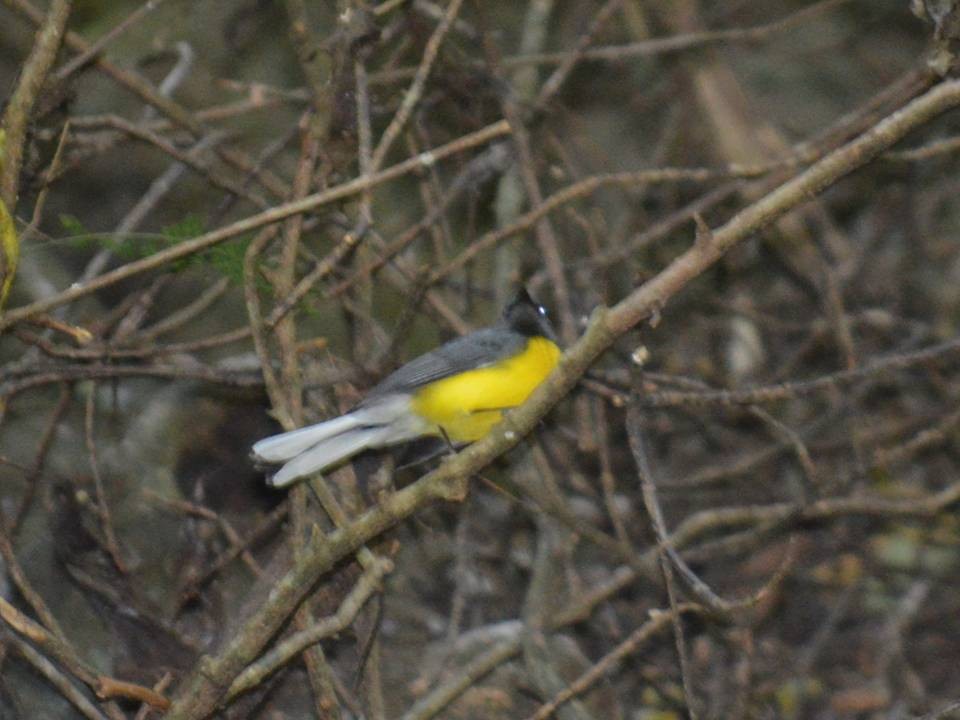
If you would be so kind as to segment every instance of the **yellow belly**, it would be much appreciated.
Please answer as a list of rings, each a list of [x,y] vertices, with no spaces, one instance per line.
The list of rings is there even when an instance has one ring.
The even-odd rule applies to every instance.
[[[417,391],[412,400],[412,409],[430,423],[441,428],[451,440],[461,442],[475,441],[486,435],[501,419],[503,410],[520,405],[546,377],[558,362],[561,353],[556,344],[546,338],[536,337],[530,339],[522,352],[506,360],[493,365],[465,372],[427,385]]]

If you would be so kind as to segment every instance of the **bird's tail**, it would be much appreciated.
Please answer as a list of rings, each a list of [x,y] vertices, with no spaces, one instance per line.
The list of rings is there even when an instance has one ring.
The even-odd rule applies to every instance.
[[[363,425],[352,413],[319,423],[262,439],[253,445],[252,451],[256,459],[268,463],[276,463],[288,461],[320,442]]]
[[[283,487],[292,483],[296,480],[321,471],[335,465],[368,448],[380,447],[390,443],[394,430],[389,426],[365,427],[353,429],[321,441],[285,463],[278,472],[268,479],[268,483],[275,487]]]
[[[269,463],[285,463],[268,481],[274,487],[286,486],[298,479],[331,467],[366,449],[380,447],[408,440],[423,433],[422,424],[409,413],[409,398],[397,397],[391,400],[366,407],[336,418],[300,429],[266,438],[256,443],[252,449],[256,459]]]

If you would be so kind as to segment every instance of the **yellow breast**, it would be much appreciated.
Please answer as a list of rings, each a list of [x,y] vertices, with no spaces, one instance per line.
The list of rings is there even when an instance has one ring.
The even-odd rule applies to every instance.
[[[521,404],[546,377],[558,362],[561,353],[557,345],[546,338],[536,337],[530,339],[522,352],[492,365],[461,373],[427,385],[417,391],[412,400],[412,410],[432,424],[441,427],[451,440],[461,442],[475,441],[485,436],[502,417],[502,411]]]

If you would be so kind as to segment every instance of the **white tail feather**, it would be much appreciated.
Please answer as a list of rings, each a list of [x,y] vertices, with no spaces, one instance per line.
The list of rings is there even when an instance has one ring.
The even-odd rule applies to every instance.
[[[357,428],[323,440],[286,463],[278,472],[269,479],[269,483],[276,487],[283,487],[300,478],[305,477],[337,464],[365,449],[389,444],[394,431],[390,426]]]
[[[331,467],[368,448],[381,447],[413,439],[433,430],[422,419],[410,412],[410,397],[406,395],[391,395],[357,409],[351,413],[300,429],[266,438],[256,443],[252,449],[257,459],[269,463],[285,463],[268,482],[275,486],[285,486],[298,479]]]
[[[253,445],[252,450],[257,459],[268,463],[286,462],[320,442],[362,425],[351,413],[330,420],[266,438]]]

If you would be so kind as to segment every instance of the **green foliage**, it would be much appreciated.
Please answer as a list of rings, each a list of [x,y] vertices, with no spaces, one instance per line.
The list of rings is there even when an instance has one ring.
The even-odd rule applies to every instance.
[[[66,233],[74,238],[84,238],[88,234],[85,228],[79,219],[72,215],[65,213],[60,213],[59,218],[61,226]]]
[[[153,249],[153,252],[174,246],[183,241],[203,234],[204,230],[202,222],[197,216],[189,214],[177,223],[163,228],[161,233],[162,241],[166,246]],[[205,252],[181,258],[171,263],[171,269],[175,272],[179,272],[201,263],[205,263]]]
[[[244,238],[219,244],[206,251],[205,256],[213,268],[220,274],[226,277],[234,284],[242,284],[244,279],[243,268],[244,257],[251,238]]]
[[[202,219],[190,213],[175,224],[164,227],[159,234],[141,234],[121,236],[92,233],[87,230],[79,219],[69,214],[61,214],[59,218],[61,226],[69,237],[64,240],[72,246],[84,250],[107,249],[122,261],[128,262],[146,257],[203,234],[205,229]],[[201,269],[211,269],[219,275],[228,278],[232,283],[241,284],[243,280],[243,258],[251,238],[244,237],[223,243],[173,262],[167,267],[174,272]]]

